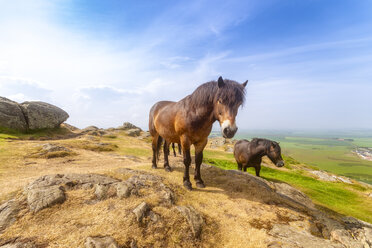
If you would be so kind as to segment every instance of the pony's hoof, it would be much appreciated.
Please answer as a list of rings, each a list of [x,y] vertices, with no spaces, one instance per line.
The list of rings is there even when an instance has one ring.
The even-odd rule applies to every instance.
[[[196,182],[196,186],[199,188],[205,188],[206,187],[204,183],[202,182]]]
[[[184,187],[188,190],[192,190],[192,185],[190,181],[184,181],[183,186],[184,184]]]
[[[153,170],[154,169],[157,169],[157,166],[156,165],[152,165]]]
[[[170,172],[172,172],[172,168],[170,166],[166,166],[165,168],[164,166],[165,171]]]

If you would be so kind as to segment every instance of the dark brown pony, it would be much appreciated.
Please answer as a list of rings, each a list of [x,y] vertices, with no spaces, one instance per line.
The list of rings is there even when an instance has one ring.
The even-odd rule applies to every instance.
[[[237,141],[234,147],[234,156],[238,164],[238,169],[246,171],[248,167],[255,167],[256,176],[259,176],[260,171],[261,167],[262,157],[267,155],[272,162],[278,167],[284,166],[284,162],[281,155],[281,149],[278,143],[274,141],[269,140],[265,139],[255,138],[250,141],[244,139]]]
[[[188,189],[193,189],[189,177],[189,167],[191,163],[190,148],[193,144],[195,148],[195,173],[194,177],[197,187],[203,188],[205,186],[200,174],[200,167],[203,157],[203,151],[207,143],[207,139],[211,131],[213,123],[218,120],[221,126],[222,135],[226,138],[232,138],[235,134],[237,130],[235,119],[239,106],[245,101],[245,87],[248,81],[242,84],[236,82],[231,80],[224,80],[220,76],[218,81],[213,81],[202,84],[195,91],[178,102],[164,101],[157,102],[150,110],[149,119],[149,131],[153,138],[152,145],[153,154],[152,167],[157,169],[157,159],[163,138],[168,144],[173,143],[181,144],[183,157],[185,168],[183,180],[184,186]],[[168,162],[169,144],[164,147],[164,166],[165,170],[170,171],[171,169]]]

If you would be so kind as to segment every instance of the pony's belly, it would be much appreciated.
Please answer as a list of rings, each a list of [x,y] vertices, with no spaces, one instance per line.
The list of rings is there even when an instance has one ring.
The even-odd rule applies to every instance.
[[[172,128],[169,128],[169,126],[158,125],[160,126],[156,127],[157,131],[161,137],[168,141],[169,142],[176,143],[180,143],[180,139],[179,137]]]

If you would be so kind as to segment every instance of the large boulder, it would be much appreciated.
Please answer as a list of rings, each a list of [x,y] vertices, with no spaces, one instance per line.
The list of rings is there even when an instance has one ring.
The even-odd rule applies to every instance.
[[[34,101],[36,102],[25,102],[20,105],[22,109],[26,119],[28,123],[28,128],[32,130],[35,129],[50,128],[54,128],[59,127],[60,124],[67,120],[69,116],[65,111],[53,105],[43,102]]]
[[[27,130],[27,123],[21,108],[20,108],[19,104],[6,98],[2,97],[0,97],[0,126],[3,127],[19,130],[23,131]]]

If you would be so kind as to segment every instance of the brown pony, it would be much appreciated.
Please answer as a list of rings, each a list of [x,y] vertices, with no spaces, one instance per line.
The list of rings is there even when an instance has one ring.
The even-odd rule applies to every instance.
[[[231,80],[224,80],[220,76],[218,81],[213,81],[202,84],[190,95],[177,102],[165,101],[158,102],[151,108],[149,116],[149,130],[152,137],[152,146],[153,154],[152,167],[157,169],[157,160],[163,138],[168,143],[164,147],[164,167],[166,171],[171,171],[168,160],[169,148],[169,143],[176,143],[181,144],[182,151],[185,168],[183,179],[183,183],[186,188],[191,190],[192,186],[189,177],[189,167],[191,163],[190,148],[193,144],[195,148],[195,173],[194,177],[197,187],[203,188],[205,186],[200,173],[200,167],[203,157],[203,151],[205,147],[214,122],[218,120],[220,124],[223,137],[228,138],[232,138],[235,134],[237,130],[235,119],[239,106],[245,101],[245,87],[248,81],[241,84]]]
[[[250,142],[245,139],[237,141],[234,147],[234,156],[238,164],[238,169],[246,171],[248,167],[255,167],[256,176],[259,176],[261,167],[262,157],[267,155],[272,162],[278,167],[284,166],[284,162],[281,153],[281,149],[278,142],[265,139],[257,138],[253,138]]]

